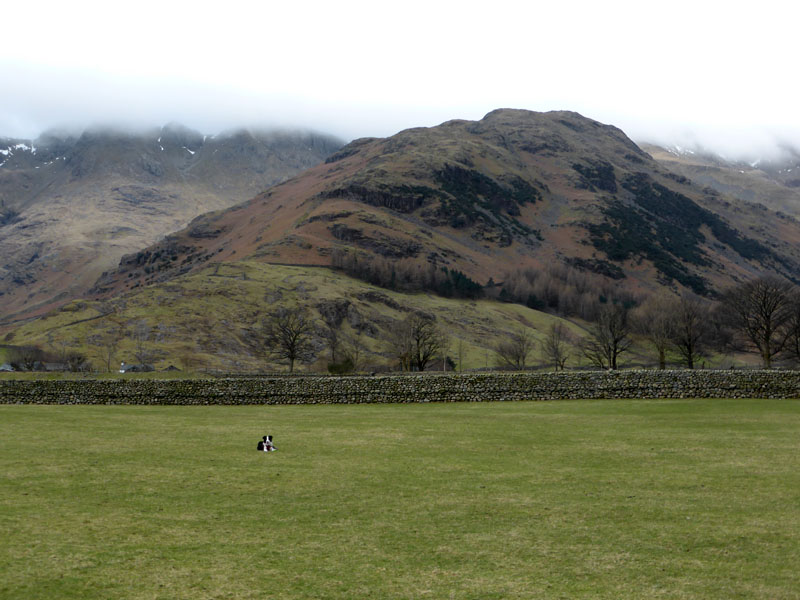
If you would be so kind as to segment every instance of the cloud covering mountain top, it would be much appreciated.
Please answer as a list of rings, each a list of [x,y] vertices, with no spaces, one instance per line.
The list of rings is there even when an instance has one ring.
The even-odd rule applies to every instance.
[[[569,109],[621,127],[637,140],[705,147],[733,156],[762,156],[782,144],[800,146],[800,125],[795,106],[793,29],[800,8],[771,0],[745,10],[731,3],[675,1],[666,5],[615,0],[604,3],[582,2],[548,6],[502,0],[492,3],[409,1],[401,5],[358,1],[271,3],[258,7],[240,0],[207,7],[184,1],[165,3],[148,0],[134,4],[92,2],[19,4],[4,9],[7,28],[0,64],[0,136],[34,137],[51,126],[82,126],[100,121],[145,126],[176,120],[209,134],[242,124],[304,126],[348,138],[389,135],[406,127],[436,124],[452,118],[477,119],[498,106],[541,110]]]

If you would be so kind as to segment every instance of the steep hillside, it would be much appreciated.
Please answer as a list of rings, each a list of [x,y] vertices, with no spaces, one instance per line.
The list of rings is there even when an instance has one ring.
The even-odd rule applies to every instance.
[[[186,226],[196,215],[234,205],[311,166],[316,165],[342,145],[331,137],[299,132],[254,132],[242,130],[207,137],[176,124],[143,133],[134,133],[98,128],[77,134],[50,132],[33,141],[0,139],[0,296],[3,300],[0,321],[6,322],[42,312],[53,306],[84,294],[102,272],[116,267],[121,257],[156,242],[165,235]]]
[[[800,218],[800,152],[788,148],[782,158],[747,162],[729,160],[713,153],[679,148],[669,148],[647,144],[642,147],[654,158],[665,167],[690,179],[697,185],[710,187],[720,193],[728,195],[750,203],[759,203],[771,209],[785,213],[795,218]]]
[[[235,208],[198,217],[184,230],[147,249],[124,257],[118,270],[99,280],[95,293],[108,296],[204,267],[210,262],[251,259],[272,263],[329,265],[333,262],[379,260],[394,277],[393,264],[458,271],[481,284],[523,267],[537,269],[560,264],[599,275],[620,288],[638,292],[664,286],[710,294],[721,287],[760,272],[779,273],[796,280],[800,275],[800,225],[795,219],[697,185],[659,164],[617,129],[569,112],[538,113],[504,109],[491,112],[479,121],[450,121],[436,127],[411,129],[385,139],[358,139],[329,157],[325,162]]]

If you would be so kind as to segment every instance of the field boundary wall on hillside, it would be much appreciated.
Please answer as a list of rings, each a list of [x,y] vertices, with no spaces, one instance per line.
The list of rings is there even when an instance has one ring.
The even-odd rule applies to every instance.
[[[120,404],[143,405],[246,405],[327,404],[510,401],[572,399],[651,398],[800,398],[800,371],[665,371],[641,370],[614,372],[535,373],[498,373],[353,377],[300,377],[196,379],[177,380],[115,379],[55,380],[0,380],[0,404]]]

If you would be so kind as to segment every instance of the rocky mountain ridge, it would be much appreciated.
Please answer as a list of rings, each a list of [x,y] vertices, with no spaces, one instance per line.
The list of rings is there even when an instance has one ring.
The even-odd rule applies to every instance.
[[[481,121],[449,121],[436,127],[408,129],[390,137],[355,140],[317,166],[235,208],[198,217],[188,228],[169,236],[157,245],[124,257],[118,270],[99,280],[95,293],[112,294],[186,273],[210,263],[252,259],[273,263],[331,265],[342,252],[357,260],[455,270],[479,282],[496,281],[521,268],[542,269],[557,263],[618,282],[614,285],[647,292],[665,286],[709,295],[736,281],[767,271],[794,279],[800,278],[800,224],[794,218],[702,186],[656,161],[617,128],[563,110],[548,113],[503,109],[490,112]]]
[[[343,144],[331,136],[301,131],[268,131],[234,130],[210,137],[174,123],[142,133],[97,127],[79,133],[51,131],[34,140],[0,139],[0,256],[0,294],[3,304],[3,321],[31,315],[83,294],[103,271],[114,268],[122,256],[151,244],[206,212],[232,206],[320,162]]]

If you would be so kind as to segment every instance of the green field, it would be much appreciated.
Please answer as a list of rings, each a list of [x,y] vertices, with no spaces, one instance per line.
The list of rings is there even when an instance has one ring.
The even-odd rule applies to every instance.
[[[800,586],[800,402],[759,400],[568,401],[531,403],[250,407],[111,407],[3,406],[0,412],[0,599],[208,598],[799,598]],[[256,453],[256,441],[267,432],[275,435],[278,453]]]

